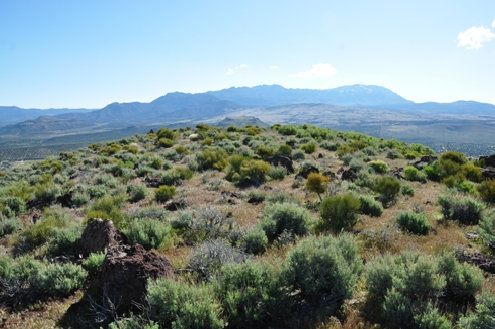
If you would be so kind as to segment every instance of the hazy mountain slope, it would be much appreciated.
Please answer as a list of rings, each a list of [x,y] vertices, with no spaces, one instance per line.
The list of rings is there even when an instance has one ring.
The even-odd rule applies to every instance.
[[[41,116],[48,116],[61,114],[66,113],[86,113],[94,110],[89,109],[70,109],[66,108],[56,109],[48,109],[44,110],[40,109],[24,109],[14,106],[0,106],[0,126],[5,125],[14,124],[20,122],[37,118]]]
[[[208,94],[213,95],[221,99],[227,100],[250,106],[271,106],[302,103],[321,103],[345,106],[361,106],[402,105],[412,103],[387,89],[382,87],[361,85],[345,86],[333,89],[323,90],[299,89],[287,89],[278,85],[264,86],[232,88],[216,91],[207,92]]]

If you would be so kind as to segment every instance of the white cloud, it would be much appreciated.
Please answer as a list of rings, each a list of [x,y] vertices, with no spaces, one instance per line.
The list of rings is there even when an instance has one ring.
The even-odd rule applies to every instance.
[[[247,68],[249,66],[245,64],[240,64],[242,65],[238,65],[234,67],[230,68],[227,69],[227,74],[231,75],[232,74],[233,74],[238,70],[243,68]]]
[[[495,19],[492,23],[492,27],[495,28]]]
[[[270,65],[268,68],[272,70],[277,70],[279,67],[280,66],[274,65]]]
[[[482,48],[484,43],[488,42],[495,38],[495,34],[488,28],[481,26],[477,27],[472,27],[463,32],[460,32],[457,37],[458,40],[457,47],[461,47],[465,48],[469,50]],[[495,21],[491,24],[494,26]]]
[[[321,63],[317,64],[314,64],[310,70],[292,74],[289,75],[289,77],[294,78],[302,78],[323,77],[329,77],[334,75],[338,73],[338,71],[335,67],[330,64],[326,63]]]

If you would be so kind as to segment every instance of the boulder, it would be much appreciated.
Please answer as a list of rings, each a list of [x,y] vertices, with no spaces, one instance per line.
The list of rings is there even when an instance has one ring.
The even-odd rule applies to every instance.
[[[145,185],[148,187],[153,188],[157,188],[161,185],[163,185],[161,182],[161,178],[155,177],[146,177],[144,181]]]
[[[103,251],[111,246],[116,245],[122,237],[121,233],[117,230],[111,220],[107,220],[96,218],[92,218],[88,223],[82,235],[81,234],[80,245],[83,256],[87,256],[92,253],[102,252]]]
[[[347,170],[344,170],[342,173],[341,179],[343,180],[347,180],[353,182],[358,179],[358,171],[355,169],[351,168]]]
[[[109,247],[107,254],[100,273],[99,282],[103,295],[111,301],[115,306],[117,314],[122,314],[129,311],[135,305],[142,305],[146,294],[146,288],[147,280],[171,275],[176,272],[168,260],[164,257],[151,252],[147,252],[141,245],[137,244],[132,246],[126,245],[115,245]]]
[[[287,156],[283,155],[275,155],[264,159],[268,162],[273,166],[280,166],[284,167],[287,171],[287,172],[291,174],[295,172],[293,166],[293,162],[291,158]]]
[[[396,168],[390,172],[391,175],[400,180],[405,180],[405,176],[404,178],[403,173],[404,169],[402,168]]]
[[[491,154],[493,155],[485,156],[480,156],[479,160],[484,162],[484,165],[487,167],[494,167],[495,169],[495,154]]]
[[[311,173],[319,173],[319,169],[313,166],[309,166],[301,169],[301,171],[296,175],[295,179],[303,178],[306,179],[309,175]]]
[[[495,168],[493,167],[489,167],[487,168],[481,168],[482,176],[489,179],[495,179]]]
[[[188,204],[186,200],[183,198],[179,197],[179,198],[167,201],[164,206],[164,208],[170,211],[176,211],[187,208]]]
[[[421,159],[415,162],[413,165],[416,169],[421,170],[425,167],[431,164],[436,160],[439,159],[435,156],[431,155],[427,155],[422,157],[421,158]]]
[[[459,251],[455,254],[460,261],[463,261],[473,265],[477,266],[484,271],[495,275],[495,257],[487,257],[482,254],[478,253],[468,253],[465,251]]]

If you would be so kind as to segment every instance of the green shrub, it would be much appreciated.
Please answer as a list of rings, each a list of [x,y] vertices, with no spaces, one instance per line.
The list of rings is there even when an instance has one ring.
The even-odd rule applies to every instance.
[[[165,137],[161,138],[159,138],[156,143],[157,146],[165,148],[169,148],[173,146],[176,143],[173,140]]]
[[[178,135],[178,133],[177,132],[170,129],[170,128],[162,127],[164,128],[160,128],[156,133],[157,140],[158,139],[162,138],[175,139]]]
[[[69,227],[59,228],[55,228],[51,234],[49,242],[49,253],[52,255],[77,255],[79,248],[79,240],[82,233],[81,227],[73,225]]]
[[[360,212],[366,215],[368,215],[374,217],[379,217],[383,214],[383,209],[382,205],[371,197],[367,196],[359,196],[360,206]]]
[[[311,143],[307,143],[300,146],[301,150],[303,150],[306,154],[310,154],[315,152],[316,150],[316,144],[312,142]]]
[[[143,185],[138,185],[132,184],[127,186],[127,192],[129,196],[129,201],[134,203],[144,199],[146,196],[148,192],[147,188]]]
[[[413,196],[415,195],[415,191],[413,187],[409,185],[402,185],[400,188],[400,193],[405,196]]]
[[[171,199],[175,196],[176,192],[175,186],[171,186],[163,185],[161,186],[155,190],[155,200],[158,202],[165,202]]]
[[[297,127],[295,125],[289,124],[291,125],[285,125],[278,128],[278,132],[283,135],[287,136],[292,135],[296,135],[297,131]]]
[[[25,228],[20,234],[17,243],[17,247],[29,251],[47,242],[54,235],[57,228],[63,228],[68,226],[73,220],[69,213],[65,212],[60,209],[46,209],[41,219]]]
[[[275,309],[280,302],[277,299],[275,288],[277,284],[277,278],[272,268],[252,261],[247,261],[246,263],[240,264],[230,264],[222,267],[220,278],[215,284],[215,292],[223,307],[229,327],[242,329],[259,328],[265,328],[270,321],[274,314],[281,311]]]
[[[214,298],[212,286],[204,285],[195,286],[184,283],[177,282],[170,278],[161,278],[154,281],[149,281],[147,290],[146,301],[149,307],[149,317],[163,327],[175,329],[220,329],[225,327],[226,323],[221,317],[221,313],[222,309],[220,303]]]
[[[320,213],[321,219],[317,225],[317,229],[321,231],[332,230],[337,232],[343,230],[351,230],[353,226],[357,223],[357,214],[360,209],[360,200],[352,195],[352,194],[348,193],[343,195],[337,195],[325,198],[321,203],[320,208]]]
[[[240,178],[239,182],[244,185],[245,183],[257,185],[263,183],[265,180],[265,175],[269,174],[270,168],[270,164],[262,160],[256,160],[248,159],[250,160],[243,161],[240,168]]]
[[[465,196],[451,192],[451,193],[439,195],[438,198],[438,204],[440,205],[441,209],[443,215],[445,220],[455,220],[467,225],[478,224],[478,223],[482,216],[482,212],[484,208],[483,205],[475,200]]]
[[[205,208],[193,213],[189,210],[179,212],[177,217],[171,223],[175,231],[183,238],[186,243],[191,244],[208,239],[213,239],[222,238],[229,239],[232,235],[236,235],[235,226],[235,222],[232,217],[228,217],[221,213],[213,209]]]
[[[373,190],[381,194],[384,199],[384,205],[385,205],[393,201],[397,196],[400,190],[400,182],[396,178],[388,176],[381,176],[376,179],[373,186]]]
[[[273,179],[279,180],[283,180],[287,174],[287,171],[285,167],[280,166],[278,167],[271,167],[268,173],[268,176]]]
[[[493,210],[488,211],[479,223],[478,230],[479,233],[483,238],[487,244],[491,249],[495,251],[495,210],[491,209]]]
[[[76,290],[82,287],[86,280],[87,276],[87,272],[79,266],[71,263],[61,264],[54,263],[50,264],[44,263],[36,260],[30,256],[23,256],[14,260],[8,257],[0,258],[0,280],[2,283],[0,290],[1,295],[7,295],[11,302],[18,300],[30,301],[50,297],[66,297]]]
[[[256,255],[265,252],[268,241],[266,234],[263,230],[259,228],[255,228],[244,235],[242,242],[242,249],[247,253]]]
[[[32,289],[41,295],[57,297],[66,297],[76,290],[82,287],[86,280],[88,274],[81,266],[70,263],[61,264],[51,263],[53,264],[48,264],[40,271],[35,273],[30,283]]]
[[[126,228],[124,229],[124,233],[127,238],[127,241],[131,244],[141,244],[146,250],[155,249],[159,249],[169,242],[171,237],[171,228],[169,224],[153,219],[143,219],[137,218],[130,221]]]
[[[84,260],[82,264],[83,268],[87,271],[90,277],[96,277],[100,270],[103,264],[106,257],[106,250],[105,252],[97,253],[91,253],[86,260]]]
[[[426,217],[423,213],[406,212],[402,212],[397,215],[395,219],[400,228],[415,234],[426,235],[430,232],[431,226],[428,221]]]
[[[156,170],[158,170],[162,169],[163,163],[162,159],[156,157],[151,161],[150,166],[150,167]]]
[[[11,234],[21,229],[21,225],[18,219],[14,218],[0,218],[0,237],[2,237],[6,235]]]
[[[265,232],[267,237],[270,242],[274,241],[278,237],[285,231],[296,236],[301,236],[308,233],[310,220],[309,213],[306,209],[299,206],[293,203],[274,203],[266,206],[263,215],[262,227]]]
[[[417,181],[422,183],[426,183],[427,181],[427,175],[421,172],[417,169],[414,167],[409,167],[405,169],[404,174],[405,179],[409,181]]]
[[[265,158],[271,156],[275,154],[275,151],[271,148],[267,146],[261,145],[257,147],[256,152],[260,157]]]
[[[377,257],[366,265],[365,277],[369,293],[367,299],[370,306],[369,315],[373,317],[387,328],[431,328],[449,328],[448,323],[438,311],[446,308],[440,303],[467,304],[481,288],[482,278],[481,272],[472,266],[458,263],[450,253],[439,257],[435,257],[408,253],[404,253],[399,256]]]
[[[121,318],[109,324],[108,328],[111,329],[159,329],[159,325],[155,322],[146,320],[139,317],[129,317],[125,318]]]
[[[453,254],[449,253],[446,253],[438,258],[438,272],[446,277],[446,285],[444,293],[444,297],[448,300],[455,303],[466,303],[473,299],[476,293],[481,290],[484,281],[483,272],[478,268],[472,265],[465,263],[459,263]]]
[[[355,239],[351,235],[344,234],[337,237],[329,236],[323,237],[309,237],[301,241],[290,251],[284,264],[283,276],[288,288],[287,294],[301,306],[305,305],[318,308],[323,307],[330,307],[334,310],[338,309],[346,298],[351,297],[360,274],[362,265],[362,261],[357,251]]]
[[[330,179],[318,173],[310,173],[307,177],[305,184],[306,189],[311,192],[317,193],[317,194],[321,201],[321,194],[325,192],[327,189],[327,187],[329,180]]]
[[[460,328],[465,329],[482,329],[495,328],[495,317],[492,315],[495,314],[495,295],[490,293],[484,293],[476,297],[477,302],[475,311],[470,313],[467,315],[460,318],[458,324]]]
[[[218,148],[206,148],[203,152],[196,155],[196,160],[198,164],[198,170],[204,171],[210,169],[221,171],[226,167],[228,163],[227,160],[227,156],[226,152],[222,149]]]
[[[438,181],[437,182],[441,180],[440,174],[438,173],[436,169],[436,165],[432,166],[425,166],[423,169],[424,172],[429,180],[436,181]],[[437,161],[433,163],[438,165],[438,161]]]
[[[23,199],[14,196],[12,197],[8,197],[4,200],[3,201],[4,205],[9,208],[13,211],[15,215],[23,214],[26,210],[26,204]]]
[[[292,147],[286,144],[280,144],[276,153],[282,155],[290,156],[292,152]]]
[[[382,174],[387,172],[389,171],[389,167],[388,166],[384,161],[378,160],[368,161],[368,166],[372,168],[375,172],[376,173]]]
[[[495,203],[495,180],[491,179],[493,180],[487,180],[482,182],[477,188],[480,195],[483,200],[490,203]]]
[[[87,214],[87,219],[96,218],[109,219],[115,224],[117,228],[122,229],[127,223],[127,219],[125,215],[121,211],[122,207],[127,199],[125,195],[117,194],[118,195],[111,196],[107,195],[95,201],[91,206]]]
[[[468,162],[463,165],[461,169],[463,174],[466,178],[467,179],[473,182],[479,183],[483,179],[481,170],[472,163]]]
[[[303,151],[302,150],[298,150],[294,152],[293,157],[294,160],[303,160],[305,157],[305,155]]]

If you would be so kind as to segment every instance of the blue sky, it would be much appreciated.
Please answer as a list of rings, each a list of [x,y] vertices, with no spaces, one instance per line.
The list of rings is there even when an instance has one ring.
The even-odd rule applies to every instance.
[[[15,105],[23,107],[77,107],[98,108],[112,102],[139,101],[148,102],[171,91],[200,92],[236,86],[252,86],[262,84],[279,84],[286,87],[327,89],[356,83],[380,85],[389,88],[404,97],[416,101],[452,101],[461,99],[495,103],[495,0],[422,1],[364,1],[311,1],[236,1],[130,1],[0,0],[0,105]]]

